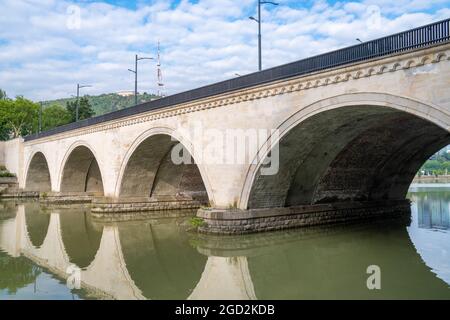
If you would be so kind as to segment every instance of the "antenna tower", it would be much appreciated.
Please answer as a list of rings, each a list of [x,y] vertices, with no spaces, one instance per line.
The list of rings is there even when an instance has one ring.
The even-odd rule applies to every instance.
[[[164,86],[162,76],[161,66],[160,57],[160,43],[158,40],[157,53],[157,92],[158,96],[164,96],[163,90]]]

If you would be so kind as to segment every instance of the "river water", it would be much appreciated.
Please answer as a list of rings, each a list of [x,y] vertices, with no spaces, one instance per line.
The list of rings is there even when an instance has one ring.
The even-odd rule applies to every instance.
[[[412,185],[408,196],[412,202],[411,218],[402,220],[386,220],[361,224],[337,225],[240,236],[217,236],[199,235],[192,231],[187,218],[171,219],[145,219],[134,221],[102,221],[91,217],[88,207],[72,206],[47,206],[34,202],[0,202],[0,299],[410,299],[450,299],[450,185]],[[377,284],[375,289],[367,283]]]

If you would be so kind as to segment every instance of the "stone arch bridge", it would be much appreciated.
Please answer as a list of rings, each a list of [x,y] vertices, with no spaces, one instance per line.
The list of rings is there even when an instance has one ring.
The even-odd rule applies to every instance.
[[[450,143],[450,40],[449,19],[440,22],[350,47],[174,95],[102,116],[74,123],[16,141],[3,144],[4,162],[18,175],[20,188],[56,195],[81,195],[98,196],[93,212],[128,211],[208,206],[197,213],[207,222],[201,227],[204,231],[225,233],[257,231],[380,215],[379,207],[406,208],[404,200],[410,183],[423,162],[439,149]]]

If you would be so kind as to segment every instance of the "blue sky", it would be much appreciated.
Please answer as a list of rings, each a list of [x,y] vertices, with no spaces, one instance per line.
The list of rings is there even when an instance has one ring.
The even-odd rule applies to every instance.
[[[143,1],[110,0],[106,1],[77,0],[0,0],[0,88],[6,90],[9,96],[21,95],[36,100],[67,97],[75,93],[76,83],[89,83],[94,87],[84,89],[84,93],[97,94],[133,89],[133,75],[126,70],[133,67],[134,53],[155,57],[157,41],[161,42],[161,61],[166,94],[171,94],[206,84],[255,71],[257,67],[257,50],[256,23],[247,17],[256,13],[256,0]],[[368,0],[358,1],[312,0],[300,1],[278,0],[279,6],[263,6],[263,67],[270,67],[356,43],[356,38],[367,40],[450,17],[450,0]],[[156,67],[154,61],[141,61],[139,67],[139,91],[156,92]]]

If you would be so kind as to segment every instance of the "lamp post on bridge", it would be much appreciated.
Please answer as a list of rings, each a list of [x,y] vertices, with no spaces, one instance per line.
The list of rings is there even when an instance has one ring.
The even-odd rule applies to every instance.
[[[77,88],[76,105],[76,122],[78,122],[79,118],[79,92],[81,88],[90,87],[92,87],[92,85],[83,85],[77,84]]]
[[[269,4],[277,6],[280,4],[270,1],[264,1],[258,0],[258,18],[253,18],[255,17],[251,16],[248,18],[255,21],[258,23],[258,67],[260,72],[262,69],[262,57],[261,38],[261,5],[264,4]]]
[[[38,133],[41,133],[42,129],[42,117],[43,107],[43,103],[41,100],[40,105],[39,113],[38,126]]]
[[[135,105],[137,105],[137,84],[138,66],[138,61],[141,60],[152,60],[155,58],[151,57],[138,57],[137,53],[135,56],[135,69],[133,70],[129,69],[127,70],[135,74],[135,88],[134,92],[135,100]]]

